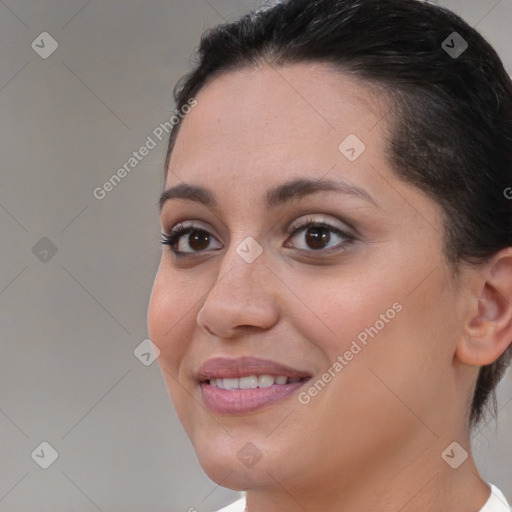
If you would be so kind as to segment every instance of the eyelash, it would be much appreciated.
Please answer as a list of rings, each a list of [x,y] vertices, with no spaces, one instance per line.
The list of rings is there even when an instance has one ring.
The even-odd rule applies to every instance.
[[[329,253],[345,247],[356,240],[355,236],[341,229],[331,225],[325,222],[312,220],[311,219],[291,230],[289,238],[293,238],[297,233],[316,227],[324,228],[337,235],[345,240],[334,248],[315,250],[309,250],[301,249],[306,251],[318,254]],[[163,232],[161,233],[162,237],[161,242],[163,245],[167,245],[172,252],[177,257],[187,257],[195,254],[199,254],[207,251],[196,251],[188,252],[178,251],[175,246],[179,241],[182,236],[195,232],[204,233],[212,236],[208,231],[199,227],[185,223],[185,225],[180,223],[172,229],[170,234]]]

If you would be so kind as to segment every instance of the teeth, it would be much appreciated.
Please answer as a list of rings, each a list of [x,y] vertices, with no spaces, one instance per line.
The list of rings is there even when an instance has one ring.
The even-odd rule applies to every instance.
[[[239,388],[239,379],[237,378],[223,378],[225,390],[226,389],[232,389]]]
[[[255,376],[246,376],[248,377],[243,377],[239,379],[239,388],[242,389],[252,389],[258,387],[258,378]]]
[[[296,382],[302,379],[298,378],[289,378],[285,376],[279,376],[275,377],[270,375],[259,375],[261,376],[252,375],[250,376],[245,376],[241,378],[213,378],[209,379],[210,385],[221,389],[246,389],[267,388],[275,384],[282,385],[292,382]]]
[[[263,375],[258,377],[258,387],[262,388],[266,388],[271,386],[273,385],[275,381],[274,377],[273,377],[269,375]]]

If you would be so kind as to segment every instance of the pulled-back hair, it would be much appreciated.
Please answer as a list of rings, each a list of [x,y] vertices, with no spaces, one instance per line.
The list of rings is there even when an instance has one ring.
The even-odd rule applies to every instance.
[[[472,264],[482,263],[502,249],[512,245],[512,201],[505,196],[512,185],[512,82],[496,52],[482,36],[459,17],[445,8],[417,0],[284,0],[272,2],[234,22],[221,24],[205,32],[202,37],[194,69],[180,80],[173,91],[178,111],[218,74],[266,63],[274,67],[297,63],[326,63],[342,73],[350,74],[382,89],[391,107],[387,155],[395,174],[422,190],[441,206],[444,214],[444,252],[453,269],[462,261]],[[480,369],[469,414],[471,426],[483,419],[485,406],[491,402],[496,413],[495,389],[512,359],[512,345],[495,362]],[[170,135],[165,170],[167,175],[172,150],[182,122],[178,122]]]

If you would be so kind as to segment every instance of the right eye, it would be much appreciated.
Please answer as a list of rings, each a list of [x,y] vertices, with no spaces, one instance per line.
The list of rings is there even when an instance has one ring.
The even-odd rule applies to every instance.
[[[178,257],[191,254],[203,252],[207,250],[213,240],[219,245],[213,249],[222,248],[222,245],[214,238],[212,234],[202,228],[188,222],[179,224],[172,229],[170,234],[162,233],[162,238],[161,243],[169,246],[170,250]]]

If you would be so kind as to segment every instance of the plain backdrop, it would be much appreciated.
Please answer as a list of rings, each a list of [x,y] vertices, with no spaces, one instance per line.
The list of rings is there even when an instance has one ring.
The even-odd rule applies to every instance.
[[[93,191],[111,177],[173,112],[172,86],[191,66],[190,56],[203,30],[224,20],[236,18],[258,2],[227,0],[0,0],[0,334],[0,512],[120,511],[175,512],[194,510],[208,512],[229,502],[237,495],[212,483],[201,471],[191,446],[172,409],[157,363],[146,366],[134,353],[143,353],[147,333],[146,318],[148,301],[160,254],[157,200],[161,190],[165,142],[161,142],[102,200],[94,198]],[[512,498],[512,380],[509,373],[500,388],[500,429],[492,422],[476,433],[473,442],[482,474]],[[512,72],[512,0],[448,0],[442,3],[459,13],[486,36],[502,56],[508,72]],[[40,467],[58,456],[46,470]]]

